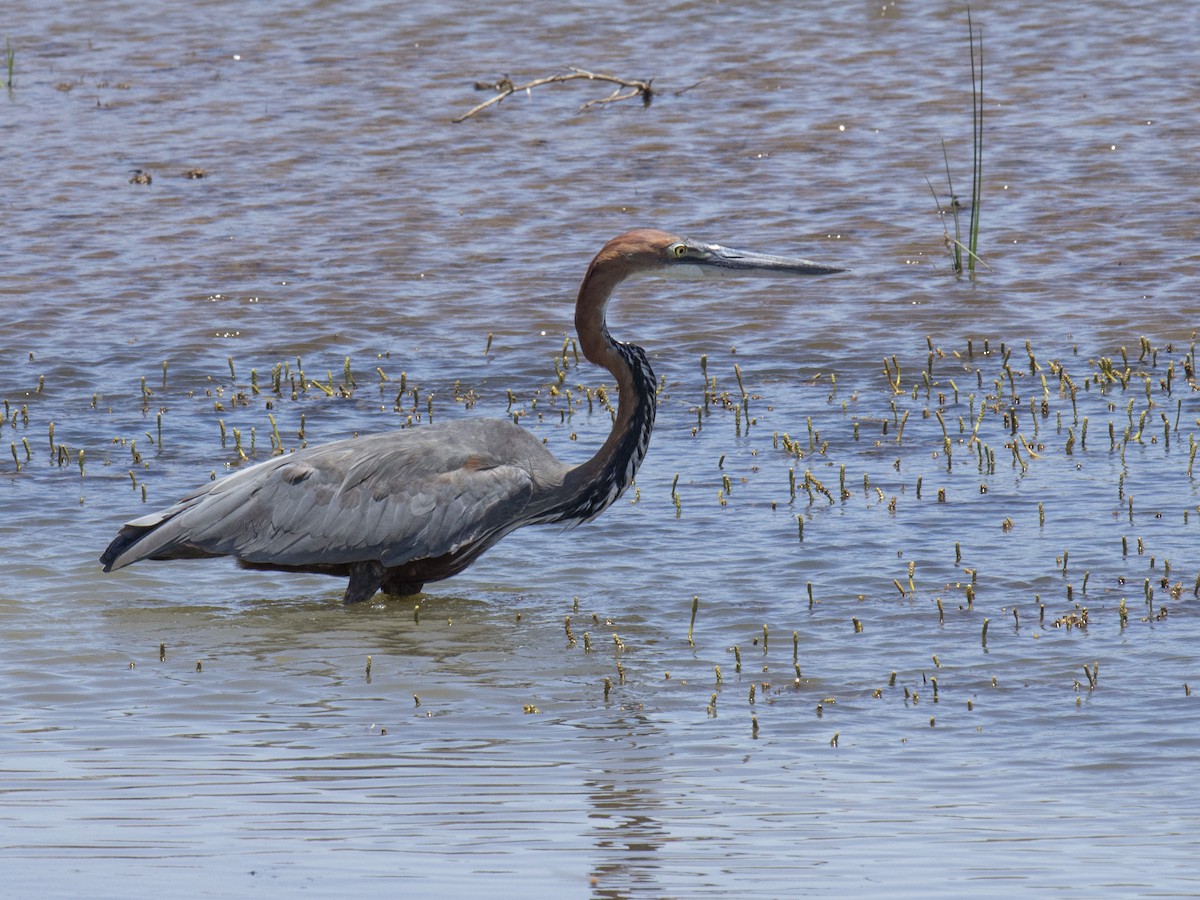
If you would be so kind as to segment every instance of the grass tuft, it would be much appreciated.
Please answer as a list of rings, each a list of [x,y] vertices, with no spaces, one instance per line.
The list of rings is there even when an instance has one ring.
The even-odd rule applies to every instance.
[[[976,32],[968,8],[967,12],[972,85],[972,115],[973,137],[972,182],[970,214],[964,243],[959,213],[962,205],[954,191],[945,139],[942,140],[943,157],[950,199],[949,210],[954,226],[954,236],[950,236],[949,229],[944,226],[946,244],[950,252],[953,268],[957,275],[964,271],[963,255],[967,255],[966,270],[973,277],[977,261],[987,267],[977,254],[980,222],[982,179],[983,125],[983,56],[982,29]],[[944,216],[947,211],[937,200],[936,192],[927,179],[940,213]]]

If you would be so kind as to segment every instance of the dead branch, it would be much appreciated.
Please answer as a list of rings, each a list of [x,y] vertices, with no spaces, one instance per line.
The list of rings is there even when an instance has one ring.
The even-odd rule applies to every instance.
[[[452,121],[459,123],[496,104],[517,92],[529,91],[540,86],[582,79],[612,83],[618,87],[607,97],[590,100],[580,106],[580,112],[593,106],[641,97],[644,106],[649,106],[654,96],[651,80],[633,80],[602,73],[594,73],[575,67],[568,67],[566,72],[540,78],[521,84],[515,84],[506,76],[494,83],[476,82],[476,90],[496,90],[497,94]]]

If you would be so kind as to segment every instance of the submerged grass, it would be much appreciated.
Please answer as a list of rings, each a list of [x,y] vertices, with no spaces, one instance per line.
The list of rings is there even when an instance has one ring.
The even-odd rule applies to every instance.
[[[6,37],[5,48],[5,59],[7,74],[6,87],[11,91],[14,85],[15,50],[12,49],[10,39]]]

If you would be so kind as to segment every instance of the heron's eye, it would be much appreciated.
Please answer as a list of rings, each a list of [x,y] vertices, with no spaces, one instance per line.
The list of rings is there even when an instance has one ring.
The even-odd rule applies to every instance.
[[[688,249],[686,245],[681,243],[676,243],[672,248],[673,255],[677,258],[685,258],[688,254]]]

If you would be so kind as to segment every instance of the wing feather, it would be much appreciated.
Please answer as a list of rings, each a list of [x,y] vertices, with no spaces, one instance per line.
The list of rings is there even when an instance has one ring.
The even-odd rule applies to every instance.
[[[534,436],[502,420],[470,420],[330,443],[259,464],[196,490],[170,508],[130,522],[101,558],[110,569],[141,559],[196,555],[232,555],[249,562],[297,566],[339,564],[375,559],[390,567],[415,559],[440,556],[472,543],[511,530],[534,495],[540,478],[559,477],[566,468],[551,456]]]

